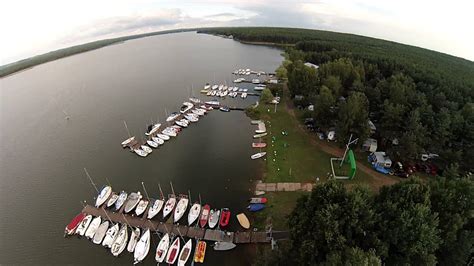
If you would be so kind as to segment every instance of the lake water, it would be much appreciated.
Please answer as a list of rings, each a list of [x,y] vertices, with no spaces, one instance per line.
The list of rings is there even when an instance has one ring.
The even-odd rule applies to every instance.
[[[253,126],[242,111],[224,112],[214,111],[186,129],[176,138],[168,142],[144,159],[122,148],[119,144],[128,136],[122,121],[126,121],[131,132],[138,137],[144,135],[146,124],[153,120],[165,121],[165,112],[177,111],[183,101],[192,95],[210,99],[198,93],[206,82],[230,83],[235,77],[230,73],[238,67],[273,72],[282,60],[279,50],[267,47],[242,44],[232,40],[191,32],[187,32],[137,39],[40,65],[13,75],[0,79],[1,190],[0,195],[0,263],[69,264],[131,264],[134,256],[126,251],[117,259],[109,251],[83,238],[63,238],[64,227],[82,208],[82,200],[92,204],[96,193],[84,173],[83,167],[87,169],[99,187],[110,181],[114,191],[143,191],[141,184],[143,180],[150,196],[158,196],[158,182],[162,185],[165,194],[172,192],[169,184],[172,180],[176,193],[187,193],[190,189],[193,202],[200,193],[203,202],[216,208],[229,207],[232,212],[231,226],[238,229],[235,214],[245,210],[252,183],[258,175],[259,162],[250,160]],[[229,265],[250,264],[247,248],[243,245],[230,252],[217,253],[208,248],[205,265]],[[225,99],[227,104],[244,107],[256,102],[255,97]],[[154,255],[158,239],[155,235],[146,263],[155,263]],[[249,83],[240,87],[253,88]],[[64,111],[71,118],[66,121]]]

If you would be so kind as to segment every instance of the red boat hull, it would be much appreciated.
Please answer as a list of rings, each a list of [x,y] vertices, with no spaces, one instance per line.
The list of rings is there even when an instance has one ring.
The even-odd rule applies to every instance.
[[[210,210],[210,206],[207,204],[203,206],[202,211],[199,222],[200,226],[203,228],[205,227],[208,221]]]
[[[229,210],[227,209],[223,209],[221,212],[220,222],[219,220],[220,227],[224,227],[228,225],[230,218],[231,214]]]
[[[255,148],[265,148],[267,144],[265,143],[252,143],[252,147]]]
[[[83,213],[81,213],[72,219],[72,221],[66,226],[65,230],[65,234],[69,235],[73,234],[76,229],[80,223],[84,218],[86,215]]]

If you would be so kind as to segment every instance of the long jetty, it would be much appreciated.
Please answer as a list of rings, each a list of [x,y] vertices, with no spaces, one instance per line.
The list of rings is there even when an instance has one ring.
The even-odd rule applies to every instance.
[[[261,232],[255,231],[246,231],[230,232],[219,230],[201,228],[197,226],[187,226],[176,224],[166,223],[135,216],[123,213],[123,206],[117,213],[104,208],[98,208],[88,205],[86,205],[81,212],[95,216],[100,216],[104,219],[110,220],[115,223],[129,224],[130,226],[157,231],[163,233],[169,233],[185,237],[210,241],[232,242],[236,244],[249,243],[270,243],[272,239],[276,240],[283,239],[287,239],[289,235],[286,231]],[[149,211],[146,209],[145,214]]]

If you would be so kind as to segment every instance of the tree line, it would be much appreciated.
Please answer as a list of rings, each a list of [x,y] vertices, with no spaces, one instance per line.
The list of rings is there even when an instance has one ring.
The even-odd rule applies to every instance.
[[[288,78],[288,85],[292,95],[302,95],[305,99],[296,103],[301,105],[314,104],[315,111],[311,114],[322,131],[335,127],[341,143],[345,143],[351,133],[363,140],[371,134],[368,124],[369,119],[376,125],[377,131],[374,137],[378,139],[380,149],[385,151],[394,159],[411,162],[419,160],[421,153],[433,153],[441,155],[437,163],[443,168],[452,165],[466,171],[472,171],[474,166],[474,63],[464,59],[429,50],[382,40],[354,35],[313,30],[278,28],[220,28],[207,30],[204,32],[231,35],[238,40],[283,43],[293,43],[294,47],[286,48],[287,58],[284,69],[276,70]],[[319,65],[318,70],[305,66],[304,61]]]

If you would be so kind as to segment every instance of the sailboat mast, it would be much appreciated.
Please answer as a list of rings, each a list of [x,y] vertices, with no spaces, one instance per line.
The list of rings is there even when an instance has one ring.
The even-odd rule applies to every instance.
[[[159,187],[161,198],[164,199],[164,196],[160,183],[158,185]]]
[[[96,185],[93,181],[86,168],[84,168],[84,170],[91,183],[95,189],[98,194],[99,192],[97,188]]]
[[[130,139],[131,135],[126,122],[127,121],[123,120],[124,125],[128,134],[128,135]]]
[[[148,201],[150,201],[150,199],[146,189],[143,180],[141,183],[147,197]]]
[[[174,189],[171,181],[170,182],[172,193],[172,195],[175,195]]]

